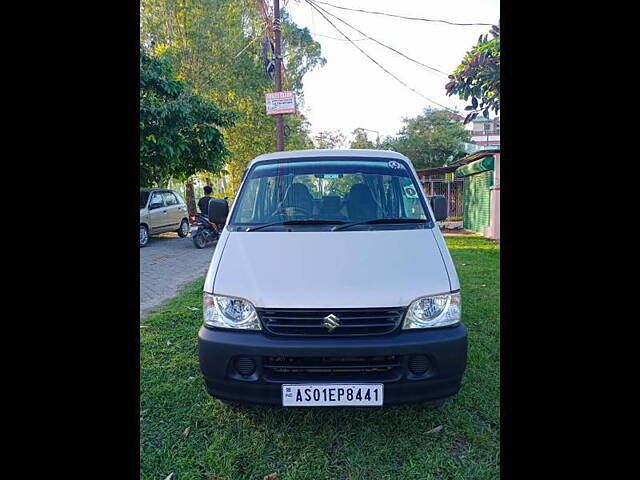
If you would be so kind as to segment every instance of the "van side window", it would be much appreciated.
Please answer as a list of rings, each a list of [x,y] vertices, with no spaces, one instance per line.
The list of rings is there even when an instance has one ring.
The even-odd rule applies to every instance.
[[[243,223],[250,223],[254,221],[253,217],[256,211],[256,202],[257,198],[258,186],[259,182],[255,181],[251,182],[247,182],[245,186],[246,191],[244,193],[244,201],[250,208],[239,209],[238,222]]]
[[[426,219],[426,215],[425,215],[419,200],[417,191],[416,191],[412,181],[407,178],[399,178],[399,185],[401,193],[402,203],[402,209],[407,218],[417,218]]]

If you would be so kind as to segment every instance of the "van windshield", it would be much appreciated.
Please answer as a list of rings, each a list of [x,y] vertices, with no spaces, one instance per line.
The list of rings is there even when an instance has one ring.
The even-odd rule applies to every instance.
[[[413,228],[417,225],[424,226],[429,219],[419,194],[420,186],[415,183],[409,169],[403,162],[387,159],[313,159],[301,161],[278,161],[260,163],[251,168],[236,201],[237,205],[230,220],[230,226],[247,227],[273,225],[275,230],[283,230],[282,225],[312,225],[326,230],[327,226],[364,222],[371,228],[371,222],[382,228]]]

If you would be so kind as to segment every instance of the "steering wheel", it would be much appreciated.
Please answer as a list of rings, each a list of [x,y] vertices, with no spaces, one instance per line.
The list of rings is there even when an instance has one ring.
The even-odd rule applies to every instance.
[[[296,205],[291,205],[293,206],[282,207],[276,210],[272,215],[272,218],[279,214],[285,214],[289,216],[304,216],[311,217],[311,212],[307,209],[303,207]]]

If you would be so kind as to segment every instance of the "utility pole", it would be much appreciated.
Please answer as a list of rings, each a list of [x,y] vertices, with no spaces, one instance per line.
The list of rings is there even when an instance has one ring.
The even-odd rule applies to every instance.
[[[277,93],[282,91],[281,71],[282,69],[281,41],[280,16],[280,9],[279,0],[274,0],[274,17],[273,28],[275,36],[275,89]],[[284,151],[284,121],[283,114],[276,114],[276,147],[277,151]]]

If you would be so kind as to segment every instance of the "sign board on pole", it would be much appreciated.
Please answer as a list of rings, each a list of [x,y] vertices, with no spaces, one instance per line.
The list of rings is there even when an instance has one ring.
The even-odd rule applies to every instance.
[[[281,92],[274,92],[265,94],[266,100],[266,110],[268,115],[285,114],[296,114],[296,105],[294,91],[283,91]]]

